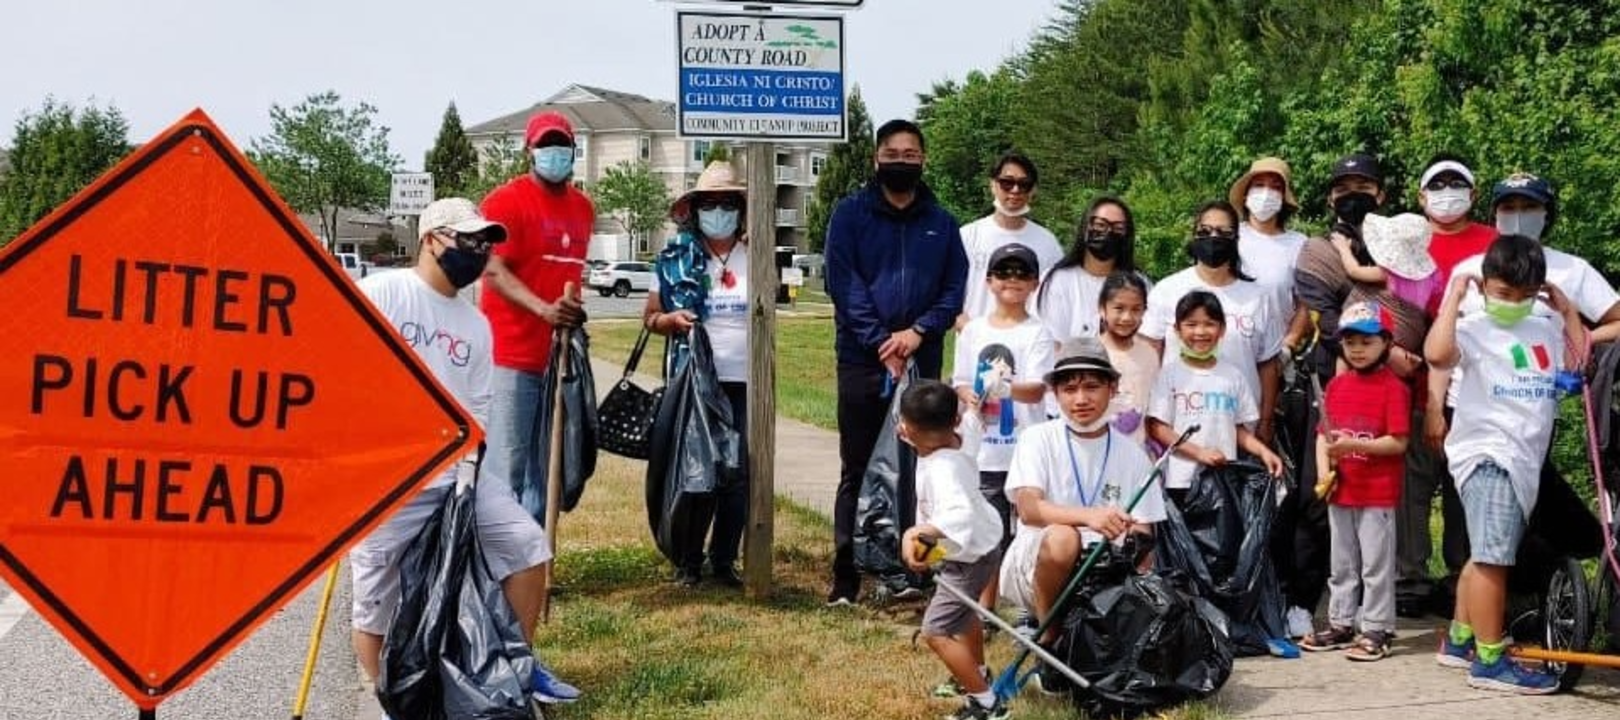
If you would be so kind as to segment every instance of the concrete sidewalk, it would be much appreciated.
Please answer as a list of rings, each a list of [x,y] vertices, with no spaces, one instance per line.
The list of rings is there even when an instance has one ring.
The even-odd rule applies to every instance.
[[[1430,618],[1420,621],[1402,621],[1392,656],[1377,663],[1352,663],[1338,653],[1309,653],[1297,660],[1257,658],[1239,660],[1233,675],[1215,701],[1221,708],[1240,718],[1261,718],[1305,716],[1351,720],[1398,717],[1402,720],[1524,720],[1528,718],[1568,720],[1613,717],[1620,712],[1620,672],[1589,668],[1579,688],[1572,693],[1540,697],[1511,696],[1467,688],[1463,672],[1440,667],[1432,660],[1443,618]],[[775,492],[831,518],[840,465],[837,434],[780,415],[777,420]],[[600,392],[606,392],[620,370],[599,362],[595,367]]]

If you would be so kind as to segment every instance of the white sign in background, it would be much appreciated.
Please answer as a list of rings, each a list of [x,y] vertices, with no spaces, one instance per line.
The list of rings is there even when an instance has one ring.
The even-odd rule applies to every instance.
[[[842,140],[845,136],[844,50],[842,17],[832,17],[678,12],[677,17],[680,91],[678,102],[680,134],[684,137],[718,137],[752,139],[803,139]]]
[[[412,172],[410,173],[393,173],[388,214],[392,216],[418,216],[435,198],[434,178],[430,172]]]

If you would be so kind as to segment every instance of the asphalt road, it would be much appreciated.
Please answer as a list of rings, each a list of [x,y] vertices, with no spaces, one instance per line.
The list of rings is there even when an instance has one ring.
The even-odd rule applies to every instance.
[[[137,709],[10,589],[0,584],[0,720],[103,720],[138,717]],[[159,705],[156,717],[195,720],[289,719],[325,575],[191,686]],[[312,720],[354,720],[362,703],[376,703],[362,696],[358,672],[349,643],[348,576],[341,575],[328,619],[305,719]]]

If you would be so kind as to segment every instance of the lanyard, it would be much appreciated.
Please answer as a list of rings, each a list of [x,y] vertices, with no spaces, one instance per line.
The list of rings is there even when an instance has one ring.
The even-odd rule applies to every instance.
[[[1100,495],[1100,490],[1104,483],[1107,464],[1111,453],[1112,431],[1110,427],[1105,435],[1105,450],[1101,465],[1088,497],[1083,479],[1073,447],[1075,441],[1071,435],[1069,428],[1065,427],[1065,443],[1071,463],[1071,468],[1082,505],[1090,508]]]

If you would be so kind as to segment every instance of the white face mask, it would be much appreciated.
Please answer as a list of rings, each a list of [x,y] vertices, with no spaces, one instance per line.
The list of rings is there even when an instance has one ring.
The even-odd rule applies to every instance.
[[[1539,240],[1546,224],[1546,210],[1527,210],[1516,212],[1497,212],[1496,226],[1500,234],[1505,235],[1514,234],[1521,235]]]
[[[1465,189],[1457,189],[1447,188],[1441,190],[1427,191],[1427,198],[1426,209],[1428,216],[1439,223],[1448,224],[1456,221],[1464,216],[1469,211],[1471,190]]]
[[[994,203],[995,212],[1003,216],[1011,218],[1015,218],[1025,216],[1030,210],[1028,203],[1016,209],[1007,208],[1000,200],[995,200]]]
[[[1261,222],[1268,222],[1279,213],[1283,205],[1282,193],[1276,189],[1261,187],[1251,187],[1246,195],[1245,205],[1252,217]]]
[[[1107,417],[1100,417],[1093,422],[1083,424],[1078,422],[1071,418],[1066,418],[1067,425],[1072,430],[1078,433],[1085,434],[1089,434],[1097,432],[1107,426],[1108,422]]]

